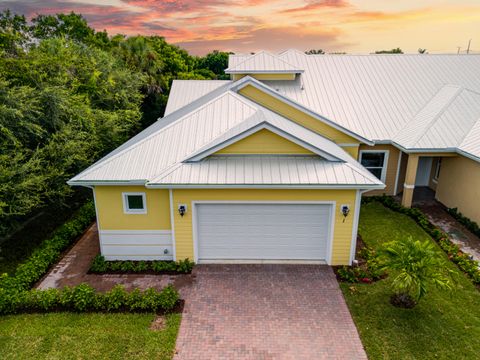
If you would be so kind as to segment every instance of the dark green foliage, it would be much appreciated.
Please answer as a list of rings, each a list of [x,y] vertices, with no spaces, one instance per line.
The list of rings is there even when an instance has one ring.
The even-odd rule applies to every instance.
[[[353,283],[371,283],[381,279],[385,274],[384,270],[382,270],[378,257],[375,251],[369,247],[363,247],[357,255],[359,262],[359,266],[342,266],[336,269],[336,273],[342,281]]]
[[[228,58],[231,53],[218,51],[219,50],[214,50],[214,51],[200,58],[197,65],[198,69],[197,72],[202,69],[206,69],[210,71],[218,79],[229,79],[229,75],[225,74],[224,70],[228,67]]]
[[[446,233],[442,231],[432,224],[422,212],[422,211],[416,208],[408,208],[404,207],[394,199],[388,196],[371,196],[362,198],[362,203],[369,203],[373,201],[378,201],[386,207],[398,212],[402,213],[410,217],[426,232],[434,239],[447,254],[450,260],[454,262],[460,269],[470,277],[475,284],[480,285],[480,273],[478,262],[474,260],[467,254],[462,252],[457,245],[453,244]],[[450,213],[454,212],[450,209]]]
[[[179,298],[178,292],[171,286],[166,287],[160,291],[151,288],[144,291],[136,290],[129,293],[120,285],[115,286],[113,289],[106,293],[97,293],[94,288],[86,284],[82,284],[74,287],[67,287],[60,289],[37,290],[35,289],[27,291],[9,290],[0,288],[0,315],[7,314],[30,312],[68,311],[83,312],[87,311],[106,312],[122,311],[145,312],[155,312],[159,311],[166,312],[170,311],[175,307],[178,302]]]
[[[450,276],[451,271],[445,265],[445,260],[438,256],[438,251],[434,244],[430,241],[425,241],[415,240],[410,236],[404,239],[392,241],[384,244],[381,250],[381,259],[382,269],[390,273],[394,273],[391,286],[395,294],[401,296],[395,296],[396,304],[402,302],[402,299],[406,300],[409,305],[412,305],[411,299],[417,302],[427,294],[431,285],[444,290],[450,290],[452,287]]]
[[[462,224],[470,231],[477,236],[480,237],[480,227],[477,223],[466,217],[460,212],[459,212],[457,208],[451,208],[447,209],[448,213],[452,216]]]
[[[146,290],[145,292],[135,291],[131,294],[125,291],[124,287],[118,286],[105,294],[97,293],[93,288],[86,284],[82,284],[72,288],[40,290],[29,288],[47,272],[50,266],[56,262],[61,254],[91,223],[95,215],[93,202],[89,202],[81,208],[73,219],[67,222],[55,231],[51,238],[45,241],[41,245],[26,262],[18,266],[13,277],[3,273],[0,277],[0,314],[6,314],[23,312],[52,311],[113,311],[169,311],[175,306],[179,298],[175,289],[168,287],[159,292],[153,289]],[[96,264],[103,263],[96,259]]]
[[[325,54],[325,51],[322,49],[311,49],[307,51],[305,51],[305,54],[310,55],[321,55]]]
[[[186,274],[191,272],[194,265],[189,259],[177,261],[178,262],[170,261],[106,261],[103,256],[98,255],[94,258],[89,272],[96,273],[174,273],[181,273]]]
[[[27,261],[18,266],[13,276],[9,276],[3,273],[0,278],[0,288],[10,289],[27,290],[47,272],[50,266],[58,260],[62,252],[82,234],[95,218],[95,211],[93,202],[87,202],[77,213],[74,218],[68,221],[61,226],[53,233],[51,237],[43,242],[40,247],[36,249]]]
[[[375,51],[375,54],[403,54],[403,51],[399,48],[395,48],[390,50],[385,50]]]
[[[214,52],[202,58],[191,56],[184,50],[168,43],[160,36],[136,36],[127,38],[121,34],[110,37],[106,32],[97,32],[78,14],[37,15],[29,24],[24,16],[12,14],[7,10],[0,13],[0,238],[10,233],[40,209],[48,209],[51,204],[67,203],[73,190],[65,184],[67,180],[122,143],[141,129],[149,125],[163,114],[173,79],[210,79],[223,77],[228,58],[228,53]]]

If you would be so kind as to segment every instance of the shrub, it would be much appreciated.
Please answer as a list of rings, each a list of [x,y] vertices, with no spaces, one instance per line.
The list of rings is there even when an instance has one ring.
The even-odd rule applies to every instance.
[[[104,257],[98,254],[94,259],[89,272],[98,273],[121,272],[147,273],[145,272],[164,273],[182,273],[186,274],[191,272],[194,265],[189,259],[181,260],[177,262],[171,261],[106,261]]]
[[[86,284],[82,284],[75,287],[66,287],[60,290],[56,289],[40,290],[35,289],[30,291],[11,289],[0,289],[0,314],[9,314],[27,312],[40,311],[44,312],[60,310],[65,311],[75,311],[79,312],[88,311],[98,311],[107,312],[128,310],[133,311],[150,311],[154,312],[159,311],[167,312],[172,310],[178,302],[179,298],[179,293],[171,286],[166,286],[161,292],[151,288],[144,291],[143,292],[137,289],[129,293],[120,285],[118,285],[108,292],[104,294],[95,292],[93,288]]]
[[[417,302],[426,295],[429,286],[432,285],[445,290],[451,289],[450,271],[445,267],[444,260],[440,258],[433,244],[428,241],[423,242],[413,239],[411,236],[406,239],[401,241],[393,241],[386,244],[382,250],[381,260],[382,268],[390,273],[394,273],[394,278],[392,284],[394,295],[391,302],[396,305],[403,300],[407,300],[404,305],[409,308],[413,302]]]
[[[27,261],[17,267],[15,274],[12,276],[2,276],[0,279],[0,288],[15,288],[21,290],[27,290],[47,272],[51,265],[56,262],[65,248],[76,240],[76,239],[94,219],[95,213],[93,202],[88,202],[77,212],[73,218],[58,228],[49,239],[44,241],[40,247],[33,253]]]
[[[460,212],[459,212],[457,208],[449,208],[447,210],[450,215],[456,219],[475,235],[479,237],[480,237],[480,227],[477,223],[466,217]]]
[[[458,266],[460,270],[467,274],[475,284],[480,285],[480,276],[479,263],[473,260],[470,255],[462,252],[457,245],[453,244],[446,233],[442,231],[429,222],[428,218],[418,209],[414,208],[405,208],[391,197],[383,195],[384,196],[372,196],[363,198],[361,203],[369,203],[375,201],[379,202],[386,207],[398,212],[405,214],[415,220],[440,246],[448,256],[450,260]],[[454,217],[462,215],[455,209],[450,209],[448,210]],[[468,227],[465,223],[464,225]]]

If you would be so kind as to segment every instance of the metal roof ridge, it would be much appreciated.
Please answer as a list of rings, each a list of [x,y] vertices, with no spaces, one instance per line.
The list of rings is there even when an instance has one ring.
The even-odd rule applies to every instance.
[[[299,69],[295,66],[282,59],[279,55],[274,54],[264,50],[249,56],[245,59],[239,63],[237,64],[232,68],[228,67],[229,68],[225,69],[225,73],[226,73],[230,71],[235,71],[235,68],[237,68],[248,61],[252,60],[254,57],[262,55],[266,55],[274,57],[277,61],[281,62],[287,65],[293,69],[295,69],[291,71],[297,71],[302,69]]]
[[[398,131],[396,135],[392,138],[395,138],[401,134],[402,134],[405,129],[409,128],[416,119],[422,112],[426,108],[427,108],[443,89],[450,87],[456,89],[455,93],[451,95],[450,99],[446,103],[442,105],[441,109],[437,112],[424,128],[422,132],[413,139],[415,140],[408,142],[408,148],[411,149],[415,147],[415,146],[420,140],[436,122],[441,115],[445,112],[452,103],[458,96],[463,89],[461,86],[450,84],[443,84],[437,91],[419,111],[408,121],[402,129]]]

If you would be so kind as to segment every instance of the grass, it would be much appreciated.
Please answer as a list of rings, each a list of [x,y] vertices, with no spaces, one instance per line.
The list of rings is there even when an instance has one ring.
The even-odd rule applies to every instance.
[[[433,288],[414,309],[401,309],[393,307],[389,302],[391,291],[389,285],[391,280],[387,279],[371,284],[341,284],[342,290],[355,322],[368,355],[370,359],[428,359],[477,358],[480,351],[480,293],[469,280],[458,270],[454,264],[448,261],[444,253],[438,247],[439,255],[445,257],[445,263],[459,275],[455,277],[456,285],[454,290],[446,293]],[[404,215],[392,211],[375,202],[362,206],[359,231],[365,243],[373,248],[379,248],[383,243],[411,235],[416,239],[433,241],[413,220]]]
[[[156,359],[171,359],[174,351],[176,338],[181,318],[181,314],[171,314],[166,316],[166,328],[160,331],[149,330],[149,326],[155,316],[151,314],[98,314],[50,313],[48,314],[38,314],[16,315],[0,317],[0,359],[6,359]]]

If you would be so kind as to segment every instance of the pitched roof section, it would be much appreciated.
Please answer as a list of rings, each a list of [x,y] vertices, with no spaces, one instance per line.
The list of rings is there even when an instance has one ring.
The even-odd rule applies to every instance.
[[[153,184],[168,174],[181,168],[201,169],[205,167],[183,167],[191,162],[184,162],[202,149],[207,149],[217,142],[226,139],[237,131],[248,129],[257,124],[270,124],[271,128],[289,136],[298,137],[298,141],[317,150],[324,158],[314,156],[321,161],[333,160],[346,166],[336,166],[337,172],[329,173],[338,176],[343,172],[354,172],[351,182],[341,184],[356,188],[372,187],[383,188],[383,184],[377,180],[371,173],[360,165],[336,144],[290,121],[231,91],[227,91],[210,100],[210,93],[203,97],[209,99],[187,114],[179,117],[177,111],[161,120],[169,124],[139,138],[121,151],[109,155],[69,181],[71,185],[122,183],[132,183]],[[297,184],[295,178],[292,176],[292,184]],[[282,185],[287,180],[281,180]]]
[[[259,108],[255,115],[233,127],[190,155],[185,161],[198,161],[218,151],[223,148],[252,134],[263,129],[267,129],[313,152],[327,160],[332,161],[341,161],[348,162],[352,160],[351,156],[336,144],[330,140],[315,133],[265,108]]]
[[[292,65],[278,56],[265,51],[260,52],[243,58],[242,61],[238,62],[234,65],[229,66],[225,71],[225,73],[230,74],[241,73],[239,74],[254,73],[302,73],[303,69],[297,66]]]
[[[239,96],[231,92],[225,92],[217,97],[170,124],[145,137],[141,138],[130,146],[115,154],[102,159],[88,169],[71,179],[69,183],[88,181],[123,181],[142,180],[147,181],[161,173],[170,166],[182,160],[194,151],[222,133],[256,113],[256,108],[250,105]]]
[[[446,84],[454,84],[480,93],[480,55],[434,55],[430,54],[406,55],[307,55],[297,51],[286,51],[278,56],[283,60],[306,71],[295,81],[263,81],[279,93],[344,127],[351,131],[371,140],[391,140],[434,96]],[[240,62],[243,57],[237,56],[231,61]]]
[[[164,116],[168,115],[184,106],[221,87],[229,84],[233,81],[227,80],[174,80],[171,87],[167,104]]]
[[[384,188],[383,184],[366,170],[357,168],[348,163],[340,162],[330,162],[315,156],[281,156],[262,155],[258,156],[213,156],[199,162],[180,164],[151,182],[147,187],[175,187],[202,186],[231,186],[236,187],[253,186],[265,186],[271,188],[277,186],[306,187],[330,187],[347,188],[359,186],[366,188]]]
[[[460,146],[480,118],[480,94],[458,86],[450,85],[445,85],[427,104],[393,139],[398,144],[407,149],[449,149],[453,151]],[[474,150],[471,145],[467,148]],[[480,142],[477,147],[480,149]]]

